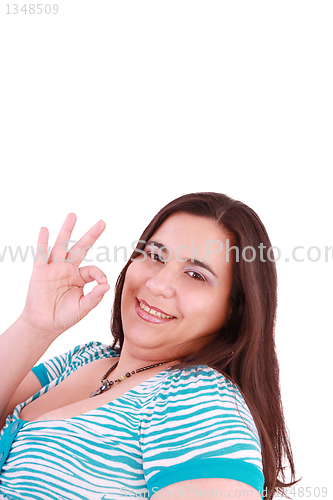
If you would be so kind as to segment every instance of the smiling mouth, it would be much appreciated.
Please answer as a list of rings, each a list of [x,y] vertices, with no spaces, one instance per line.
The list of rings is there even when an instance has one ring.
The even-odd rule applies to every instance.
[[[176,317],[169,315],[150,307],[145,303],[138,299],[139,305],[141,309],[150,314],[153,316],[164,319],[172,319]]]

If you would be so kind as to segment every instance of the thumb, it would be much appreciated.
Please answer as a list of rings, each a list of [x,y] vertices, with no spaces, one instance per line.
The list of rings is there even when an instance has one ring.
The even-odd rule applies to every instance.
[[[110,285],[106,284],[99,284],[94,287],[93,290],[86,295],[81,297],[80,302],[82,312],[84,316],[86,315],[100,303],[104,296],[106,292],[110,289]]]

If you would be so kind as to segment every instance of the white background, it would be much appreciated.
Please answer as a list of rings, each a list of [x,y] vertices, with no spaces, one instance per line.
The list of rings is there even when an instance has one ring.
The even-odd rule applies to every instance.
[[[257,1],[114,1],[58,0],[59,14],[5,14],[14,10],[12,3],[1,3],[0,27],[1,65],[1,108],[0,129],[1,195],[0,200],[1,228],[0,255],[6,246],[35,246],[40,225],[49,227],[51,244],[67,213],[75,212],[79,218],[72,239],[77,239],[101,217],[108,225],[96,246],[128,246],[137,238],[156,212],[173,198],[193,191],[218,191],[245,202],[259,214],[274,244],[282,251],[277,265],[279,278],[279,303],[276,336],[284,408],[298,476],[304,477],[296,489],[296,498],[302,497],[299,487],[308,487],[312,498],[323,497],[316,488],[328,487],[328,499],[333,497],[330,462],[331,432],[330,387],[332,249],[325,263],[325,247],[333,246],[331,220],[333,44],[332,2]],[[56,341],[42,358],[48,358],[92,339],[110,343],[109,325],[115,279],[124,264],[120,251],[117,261],[99,263],[113,286],[97,309]],[[2,331],[14,321],[23,308],[32,265],[31,254],[25,262],[12,262],[7,253],[0,263],[0,295]],[[295,246],[304,246],[295,255],[304,262],[292,261],[291,252]]]

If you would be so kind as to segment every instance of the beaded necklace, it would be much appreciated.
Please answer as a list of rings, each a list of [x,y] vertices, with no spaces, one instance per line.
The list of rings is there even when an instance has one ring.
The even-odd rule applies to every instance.
[[[125,379],[131,377],[131,375],[162,365],[166,363],[167,362],[163,362],[148,366],[134,370],[130,372],[128,372],[124,375],[121,376],[117,379],[113,381],[108,381],[107,378],[110,373],[115,369],[119,362],[118,360],[104,375],[101,380],[102,384],[101,387],[92,393],[91,393],[90,397],[93,397],[98,395],[112,388],[115,384],[120,382]]]

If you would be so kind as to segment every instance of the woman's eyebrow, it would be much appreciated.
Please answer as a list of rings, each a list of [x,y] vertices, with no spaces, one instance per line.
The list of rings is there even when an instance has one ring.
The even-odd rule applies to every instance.
[[[195,259],[186,259],[185,262],[190,262],[199,267],[203,268],[207,270],[217,278],[218,278],[217,274],[216,274],[208,263]],[[159,242],[153,241],[151,240],[146,243],[146,247],[148,245],[153,245],[160,249],[162,249],[162,253],[166,253],[168,248],[167,246]]]

